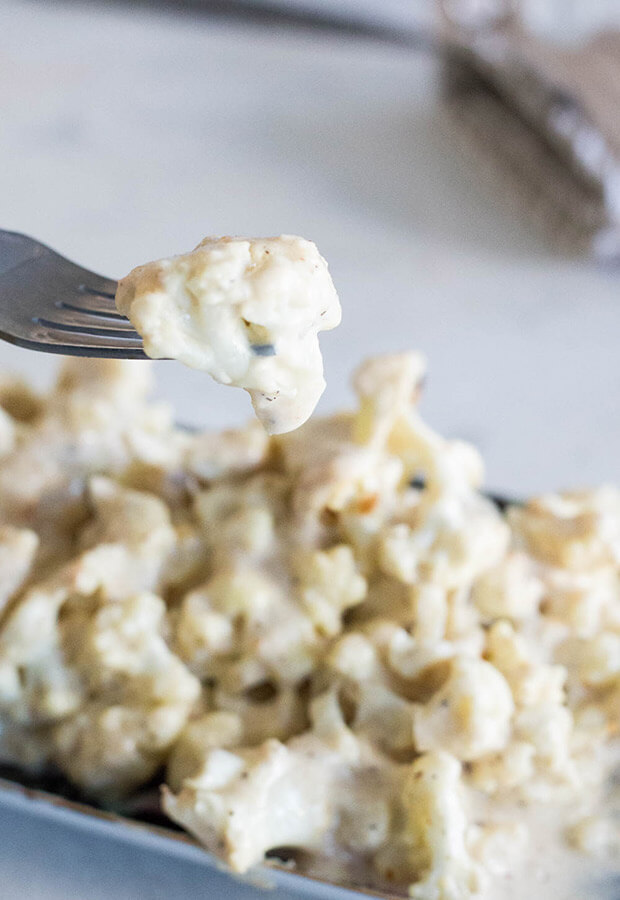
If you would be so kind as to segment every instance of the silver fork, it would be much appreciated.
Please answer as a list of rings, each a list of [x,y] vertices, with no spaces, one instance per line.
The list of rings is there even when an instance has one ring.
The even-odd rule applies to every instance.
[[[145,359],[142,340],[126,318],[116,310],[114,299],[117,283],[71,262],[46,246],[25,235],[0,230],[0,338],[28,349],[76,356]]]

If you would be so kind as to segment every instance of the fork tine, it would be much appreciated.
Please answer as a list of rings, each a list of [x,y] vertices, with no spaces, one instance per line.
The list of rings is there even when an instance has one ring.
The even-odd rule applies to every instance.
[[[115,300],[115,293],[105,293],[98,291],[86,284],[79,284],[75,299],[75,305],[80,308],[99,313],[109,315],[120,315],[116,309]]]
[[[128,321],[124,328],[122,321],[111,326],[101,325],[105,321],[95,316],[88,314],[82,316],[74,315],[70,321],[64,321],[61,317],[52,320],[42,317],[34,317],[32,321],[34,325],[40,325],[51,330],[56,330],[61,333],[73,333],[85,335],[95,335],[112,339],[136,338],[141,340]]]
[[[30,346],[36,349],[42,349],[50,352],[89,356],[103,356],[121,358],[148,359],[144,352],[142,339],[133,331],[115,331],[103,329],[93,329],[73,328],[67,325],[62,326],[46,320],[39,319],[33,321],[32,340],[12,340],[22,346]]]
[[[76,326],[83,329],[101,328],[125,333],[130,332],[135,335],[136,333],[128,319],[119,313],[106,313],[83,308],[68,301],[60,300],[54,304],[54,309],[49,311],[48,315],[44,317],[47,324],[63,326]]]
[[[117,288],[117,281],[105,277],[75,264],[72,265],[83,274],[81,289],[88,293],[112,299],[113,302]]]
[[[79,299],[75,304],[69,301],[61,300],[55,302],[55,309],[67,311],[60,316],[70,315],[73,322],[76,317],[84,318],[86,316],[89,323],[94,323],[98,322],[112,324],[116,323],[115,327],[124,328],[127,322],[127,327],[131,327],[131,323],[128,322],[127,318],[118,312],[102,308],[80,305]]]
[[[149,360],[141,345],[137,347],[133,341],[127,345],[117,340],[112,344],[106,339],[99,343],[100,339],[82,335],[65,335],[62,340],[58,335],[58,342],[52,342],[53,335],[46,334],[44,338],[39,337],[31,339],[0,329],[0,338],[12,344],[26,349],[56,354],[88,357],[145,360]]]

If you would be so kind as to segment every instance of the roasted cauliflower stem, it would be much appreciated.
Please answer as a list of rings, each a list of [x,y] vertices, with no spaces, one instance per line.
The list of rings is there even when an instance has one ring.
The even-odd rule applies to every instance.
[[[318,332],[335,328],[341,320],[340,304],[325,262],[313,242],[291,235],[268,238],[206,238],[190,253],[141,265],[119,282],[116,298],[117,308],[128,317],[144,340],[145,353],[153,358],[174,358],[189,366],[206,371],[218,382],[243,388],[250,394],[256,415],[270,434],[291,431],[308,419],[325,388]]]
[[[480,491],[483,465],[473,447],[439,437],[419,416],[417,405],[425,366],[421,356],[407,353],[373,358],[355,373],[358,410],[310,422],[291,434],[268,437],[256,420],[238,431],[192,434],[175,427],[169,410],[147,401],[150,364],[76,361],[65,364],[51,394],[38,396],[10,378],[0,385],[0,756],[36,772],[54,768],[105,805],[121,804],[165,766],[164,810],[232,868],[241,873],[283,850],[299,869],[342,884],[372,886],[421,900],[540,900],[552,881],[563,898],[593,896],[587,879],[619,872],[620,662],[620,491],[611,488],[543,497],[501,513]]]

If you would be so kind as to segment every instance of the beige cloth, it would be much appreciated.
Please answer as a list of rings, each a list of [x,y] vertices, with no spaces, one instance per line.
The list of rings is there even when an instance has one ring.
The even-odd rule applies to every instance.
[[[555,46],[525,32],[513,18],[479,32],[449,27],[444,70],[447,102],[459,121],[476,140],[476,144],[501,171],[512,176],[513,191],[538,218],[555,241],[564,248],[584,250],[604,259],[620,260],[620,32],[604,33],[580,47]]]

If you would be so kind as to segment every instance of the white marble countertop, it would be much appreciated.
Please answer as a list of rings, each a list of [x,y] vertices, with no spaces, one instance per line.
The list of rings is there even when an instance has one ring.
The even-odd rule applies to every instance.
[[[620,420],[616,411],[620,374],[617,344],[620,321],[620,274],[596,270],[591,263],[554,258],[481,170],[461,150],[437,100],[434,62],[406,51],[333,37],[249,28],[183,16],[88,3],[49,4],[32,0],[3,0],[0,15],[0,191],[3,227],[30,232],[84,265],[119,276],[139,262],[192,246],[207,233],[298,233],[314,238],[329,261],[344,307],[343,326],[324,338],[328,387],[321,408],[335,408],[348,400],[347,377],[358,359],[374,351],[415,347],[428,354],[430,373],[424,406],[428,419],[445,433],[474,440],[486,456],[489,486],[512,493],[620,479]],[[206,897],[202,872],[187,864],[164,863],[151,855],[0,813],[0,896],[17,900]],[[218,425],[248,416],[246,399],[172,363],[159,363],[159,392],[177,404],[180,418]],[[49,378],[55,359],[1,345],[0,366],[23,370],[39,381]]]

